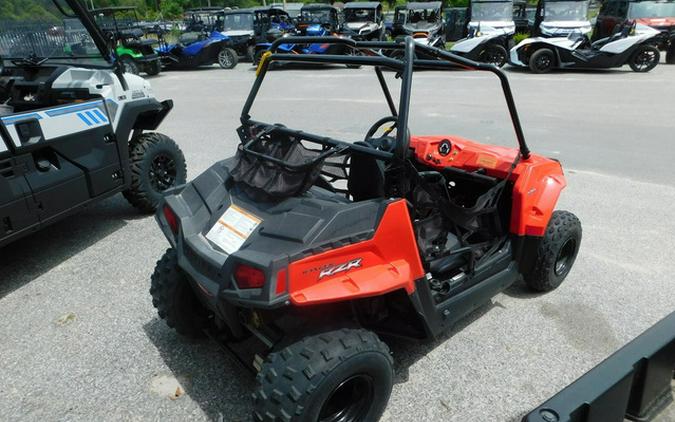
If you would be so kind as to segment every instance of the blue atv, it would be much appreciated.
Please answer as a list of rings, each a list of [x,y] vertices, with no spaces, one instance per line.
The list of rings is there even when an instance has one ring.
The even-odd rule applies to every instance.
[[[278,53],[303,54],[334,54],[338,55],[345,54],[347,47],[341,44],[323,43],[301,44],[289,43],[279,45],[277,49]],[[304,29],[307,36],[324,37],[332,35],[326,27],[320,24],[311,24]],[[258,43],[256,46],[256,52],[254,58],[254,65],[258,65],[264,54],[271,47],[272,43]]]
[[[159,46],[157,52],[160,57],[163,66],[169,69],[189,69],[216,63],[223,69],[232,69],[238,64],[238,56],[235,50],[231,48],[232,44],[230,38],[217,31],[205,32],[186,32],[181,35],[177,43],[171,44],[167,43],[163,36],[162,31],[158,31]]]

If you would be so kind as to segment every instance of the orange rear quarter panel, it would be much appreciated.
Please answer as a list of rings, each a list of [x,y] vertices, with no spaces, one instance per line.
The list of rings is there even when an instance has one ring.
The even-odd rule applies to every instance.
[[[411,295],[415,289],[414,281],[424,276],[425,272],[421,263],[406,200],[397,200],[388,205],[372,238],[368,240],[327,251],[291,263],[288,268],[289,292],[291,302],[296,305],[310,305],[379,295],[403,288]],[[361,266],[334,275],[320,278],[320,274],[323,269],[349,262],[361,258]]]

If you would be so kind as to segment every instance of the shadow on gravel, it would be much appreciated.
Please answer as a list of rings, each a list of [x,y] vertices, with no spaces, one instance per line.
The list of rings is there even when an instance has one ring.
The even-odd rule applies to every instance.
[[[505,290],[502,293],[510,297],[518,299],[529,299],[536,298],[547,293],[544,292],[538,292],[528,288],[523,280],[518,280]]]
[[[156,318],[144,325],[143,329],[158,351],[175,378],[179,380],[186,393],[211,420],[222,422],[250,421],[252,409],[251,395],[255,387],[255,378],[234,357],[228,354],[212,340],[194,341],[186,340],[166,325],[163,320]]]
[[[27,236],[0,249],[1,258],[0,263],[0,299],[17,289],[28,283],[125,226],[127,220],[147,217],[140,214],[123,199],[121,194],[92,206],[52,225]]]
[[[215,421],[250,421],[252,409],[251,395],[256,387],[255,378],[237,359],[212,340],[191,341],[182,337],[166,325],[163,320],[156,318],[142,327],[155,346],[174,377],[181,382],[186,394],[197,404],[209,418]],[[498,305],[491,301],[470,314],[437,340],[428,342],[418,342],[389,338],[382,338],[390,347],[394,357],[396,373],[394,383],[406,383],[409,376],[409,367],[427,355],[431,351]],[[237,351],[241,352],[241,347],[236,346]]]
[[[487,313],[496,306],[495,302],[491,300],[462,319],[438,338],[431,341],[418,342],[388,338],[382,338],[389,346],[394,358],[395,374],[394,383],[398,384],[407,382],[409,377],[409,368],[436,348],[446,341],[450,340],[453,336],[461,331]]]

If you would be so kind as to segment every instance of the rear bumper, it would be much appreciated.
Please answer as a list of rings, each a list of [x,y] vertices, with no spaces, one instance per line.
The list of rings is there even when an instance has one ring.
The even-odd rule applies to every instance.
[[[672,401],[671,384],[675,367],[675,312],[669,315],[544,403],[525,416],[522,422],[581,421],[622,421],[626,418],[633,420],[650,420]]]

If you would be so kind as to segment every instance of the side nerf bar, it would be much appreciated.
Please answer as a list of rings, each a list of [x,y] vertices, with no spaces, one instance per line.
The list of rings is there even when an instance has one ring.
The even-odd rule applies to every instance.
[[[522,422],[622,422],[626,419],[641,421],[650,420],[672,402],[671,384],[675,368],[675,312],[673,312],[548,400],[528,414],[523,417]]]

